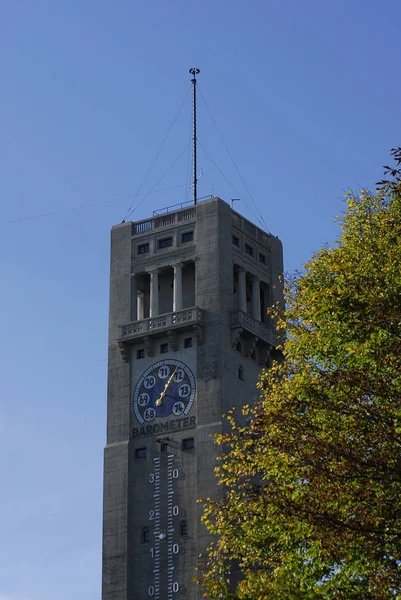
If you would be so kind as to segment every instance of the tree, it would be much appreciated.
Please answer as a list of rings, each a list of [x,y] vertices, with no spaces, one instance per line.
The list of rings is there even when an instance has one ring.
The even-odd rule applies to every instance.
[[[224,448],[217,472],[223,495],[218,501],[205,500],[203,522],[216,537],[200,570],[200,583],[209,599],[242,600],[318,600],[383,600],[401,598],[401,171],[388,168],[393,179],[381,182],[376,194],[362,190],[359,196],[348,194],[346,213],[340,218],[341,234],[335,246],[322,248],[286,286],[286,309],[278,318],[284,341],[282,345],[283,361],[261,375],[259,385],[261,400],[257,405],[244,407],[242,419],[230,412],[230,430],[216,439]],[[392,152],[401,165],[401,148]]]

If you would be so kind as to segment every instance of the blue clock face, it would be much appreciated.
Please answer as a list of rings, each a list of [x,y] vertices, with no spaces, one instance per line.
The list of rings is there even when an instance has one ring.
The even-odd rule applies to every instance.
[[[158,418],[164,418],[171,415],[176,416],[187,415],[191,409],[194,400],[196,388],[195,379],[192,372],[188,366],[182,362],[174,359],[165,359],[152,365],[142,374],[137,383],[133,395],[133,411],[139,423],[150,422]]]

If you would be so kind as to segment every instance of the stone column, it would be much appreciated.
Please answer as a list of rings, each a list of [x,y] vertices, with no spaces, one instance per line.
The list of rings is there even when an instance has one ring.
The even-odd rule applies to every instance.
[[[257,277],[253,277],[252,282],[252,309],[253,317],[260,322],[261,318],[261,313],[260,290],[260,281]]]
[[[143,320],[144,318],[144,295],[143,293],[139,293],[138,298],[138,320]]]
[[[174,267],[173,295],[173,310],[174,312],[178,311],[182,309],[182,263],[177,263]]]
[[[138,317],[137,316],[137,279],[135,274],[134,273],[131,277],[131,317],[132,321],[136,321]]]
[[[158,316],[159,310],[159,300],[158,279],[158,275],[159,271],[157,269],[153,269],[155,270],[149,271],[150,275],[150,317],[154,317]]]
[[[246,273],[245,269],[241,267],[238,271],[238,309],[246,313],[247,312],[246,291]]]

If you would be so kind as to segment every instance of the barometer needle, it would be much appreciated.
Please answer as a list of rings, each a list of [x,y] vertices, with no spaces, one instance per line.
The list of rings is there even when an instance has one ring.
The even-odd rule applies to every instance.
[[[163,399],[166,394],[167,390],[169,387],[174,377],[177,370],[177,366],[174,371],[168,380],[163,391],[160,396],[156,401],[155,404],[157,407],[161,406]]]

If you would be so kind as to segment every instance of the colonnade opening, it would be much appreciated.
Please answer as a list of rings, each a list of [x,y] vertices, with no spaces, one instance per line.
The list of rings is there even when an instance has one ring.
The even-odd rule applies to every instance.
[[[266,282],[262,281],[256,276],[246,271],[246,269],[238,265],[234,265],[233,270],[233,289],[236,305],[236,309],[250,315],[257,320],[270,325],[270,318],[267,314],[267,310],[271,303],[270,287]]]
[[[190,261],[143,272],[133,275],[131,279],[131,320],[134,321],[178,311],[195,306],[195,265],[194,261]]]

